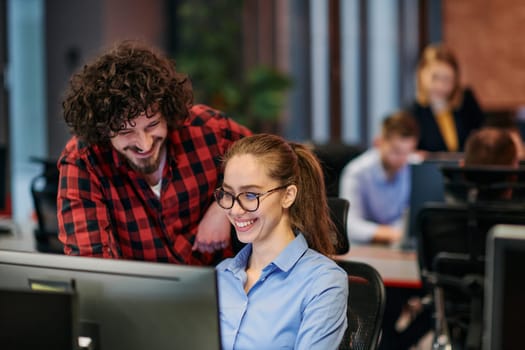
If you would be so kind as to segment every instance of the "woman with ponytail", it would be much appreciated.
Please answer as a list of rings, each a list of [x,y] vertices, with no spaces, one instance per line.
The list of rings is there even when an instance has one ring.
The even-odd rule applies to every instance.
[[[224,180],[222,186],[215,191],[215,198],[235,228],[238,239],[246,245],[235,257],[224,261],[217,266],[219,291],[220,317],[223,349],[337,349],[345,331],[348,289],[347,275],[330,257],[334,252],[335,239],[333,233],[333,224],[330,219],[321,167],[315,156],[304,145],[288,142],[276,135],[259,134],[235,142],[224,157]]]

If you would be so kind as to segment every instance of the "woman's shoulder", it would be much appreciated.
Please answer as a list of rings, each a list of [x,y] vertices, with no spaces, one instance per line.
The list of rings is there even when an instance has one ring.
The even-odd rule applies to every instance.
[[[358,176],[361,174],[369,175],[370,171],[375,171],[380,163],[380,156],[378,150],[373,147],[367,150],[360,155],[349,162],[342,171],[345,175],[350,176]]]
[[[347,273],[332,259],[312,249],[308,249],[304,256],[302,260],[303,268],[310,270],[310,275],[314,278],[318,278],[324,275],[331,275],[336,278],[344,277],[345,281],[347,277]]]
[[[462,105],[478,104],[476,95],[472,88],[471,88],[467,86],[463,89],[462,96]]]
[[[309,296],[305,300],[312,300],[330,290],[338,295],[345,295],[348,291],[348,275],[345,270],[340,267],[334,260],[311,249],[307,250],[300,263],[296,268],[301,276],[304,276],[301,283],[302,287]]]
[[[415,99],[409,104],[407,105],[402,109],[417,119],[421,119],[424,115],[432,114],[431,108],[427,105],[422,104]]]

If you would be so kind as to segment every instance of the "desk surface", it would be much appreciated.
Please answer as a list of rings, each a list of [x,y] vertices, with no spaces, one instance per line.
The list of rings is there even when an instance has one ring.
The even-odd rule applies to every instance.
[[[364,262],[372,266],[378,271],[387,287],[418,288],[422,287],[416,251],[405,251],[385,246],[375,245],[362,245],[352,244],[349,253],[335,257],[344,260]],[[35,224],[29,225],[18,226],[11,234],[0,234],[0,249],[31,251],[35,251],[35,244],[32,229]]]
[[[350,252],[346,254],[337,256],[338,259],[363,262],[369,264],[377,270],[381,276],[386,287],[419,288],[422,286],[417,258],[417,253],[414,251],[405,251],[389,247],[376,245],[355,245],[351,245]]]
[[[19,224],[16,223],[11,220],[0,217],[0,249],[5,250],[35,251],[35,241],[33,232],[35,224],[30,222]]]

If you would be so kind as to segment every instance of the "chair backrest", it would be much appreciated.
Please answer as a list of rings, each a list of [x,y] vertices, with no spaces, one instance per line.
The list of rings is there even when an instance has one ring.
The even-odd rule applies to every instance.
[[[496,201],[500,200],[522,202],[525,197],[525,167],[515,168],[504,166],[462,166],[458,165],[452,166],[448,165],[441,168],[445,191],[448,197],[457,198],[464,200],[468,199],[478,201]],[[472,193],[476,198],[470,198]]]
[[[348,215],[350,208],[350,203],[347,199],[336,197],[328,197],[328,204],[330,211],[331,218],[336,226],[336,231],[338,242],[336,249],[336,254],[346,254],[350,249],[350,242],[348,237],[347,228]]]
[[[57,210],[57,192],[35,189],[35,185],[37,179],[34,179],[31,190],[33,200],[38,222],[38,229],[41,234],[49,235],[58,233]]]
[[[58,188],[58,181],[59,175],[56,166],[57,162],[37,159],[33,160],[44,163],[44,169],[42,173],[34,178],[31,183],[31,193],[33,200],[34,207],[37,217],[38,225],[35,231],[35,237],[38,251],[53,253],[62,253],[63,247],[58,240],[57,200]]]
[[[427,203],[418,214],[418,255],[422,279],[425,284],[433,289],[436,309],[436,334],[449,334],[453,336],[453,342],[459,344],[466,349],[480,349],[481,341],[485,268],[486,238],[489,231],[495,224],[525,224],[525,205],[510,202],[448,204],[444,203]],[[450,327],[454,331],[447,331]]]
[[[485,245],[487,233],[495,224],[525,224],[525,205],[516,203],[492,202],[470,204],[464,203],[426,203],[417,215],[418,246],[418,257],[422,272],[433,271],[433,265],[437,255],[444,252],[450,253],[465,254],[472,260],[483,261],[485,254]]]
[[[383,316],[385,305],[385,290],[383,282],[378,272],[371,266],[366,263],[351,261],[336,260],[337,264],[345,270],[348,275],[349,289],[348,308],[347,312],[348,322],[348,326],[339,349],[342,350],[374,350],[378,347]]]
[[[327,196],[332,197],[337,197],[339,194],[339,181],[340,175],[344,167],[353,159],[362,153],[366,148],[359,145],[351,145],[338,142],[330,142],[332,143],[318,144],[319,143],[313,144],[312,150],[320,161],[324,174]]]
[[[7,188],[8,187],[7,174],[7,150],[4,145],[0,145],[0,212],[5,211],[7,206],[7,193],[9,192]]]

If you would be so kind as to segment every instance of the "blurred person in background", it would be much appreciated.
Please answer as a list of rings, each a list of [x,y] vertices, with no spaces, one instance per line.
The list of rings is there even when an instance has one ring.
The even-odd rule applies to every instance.
[[[465,173],[464,179],[467,180],[471,189],[475,188],[475,193],[468,189],[462,196],[458,196],[460,201],[470,200],[473,201],[492,201],[509,200],[513,198],[513,188],[516,183],[518,178],[516,173],[508,173],[507,170],[512,172],[519,167],[519,152],[521,144],[521,140],[516,137],[519,135],[507,128],[485,127],[472,133],[467,140],[465,147],[464,157],[461,163],[464,169],[472,168],[476,171],[473,173]],[[455,198],[452,192],[452,198],[457,200],[457,194]]]
[[[373,243],[390,244],[399,242],[403,238],[406,222],[406,213],[409,207],[411,184],[410,158],[415,155],[419,134],[419,129],[415,118],[406,111],[399,111],[388,116],[383,120],[380,134],[374,141],[374,147],[348,163],[341,174],[340,191],[339,196],[348,199],[351,204],[348,219],[348,228],[349,238],[355,243]],[[431,328],[431,316],[428,310],[421,310],[419,297],[425,293],[424,289],[414,289],[386,287],[387,295],[382,327],[382,339],[379,349],[405,349],[417,343]],[[408,321],[405,328],[398,330],[397,325],[400,319]],[[416,305],[417,310],[412,312],[412,305]]]
[[[490,118],[487,118],[485,125],[487,127],[505,130],[508,132],[515,143],[517,150],[517,156],[520,162],[525,160],[525,146],[522,135],[520,129],[520,111],[515,116],[511,115],[496,115]]]
[[[485,120],[485,116],[472,90],[462,87],[460,80],[460,68],[454,53],[448,48],[440,44],[434,44],[425,48],[418,64],[416,76],[416,96],[415,100],[408,109],[418,122],[420,129],[420,134],[418,150],[430,152],[462,152],[467,138],[472,131],[481,127]]]
[[[501,166],[515,168],[519,166],[519,154],[518,149],[522,142],[514,136],[510,130],[492,127],[485,127],[472,133],[466,142],[463,165],[467,167],[470,166]]]
[[[380,135],[373,141],[375,146],[348,163],[341,173],[339,197],[349,200],[351,204],[348,221],[348,232],[350,241],[365,243],[370,242],[385,243],[392,243],[400,241],[403,233],[404,219],[404,214],[408,208],[410,191],[411,177],[409,163],[409,157],[416,149],[419,133],[417,124],[412,116],[403,110],[387,117],[383,121]]]

